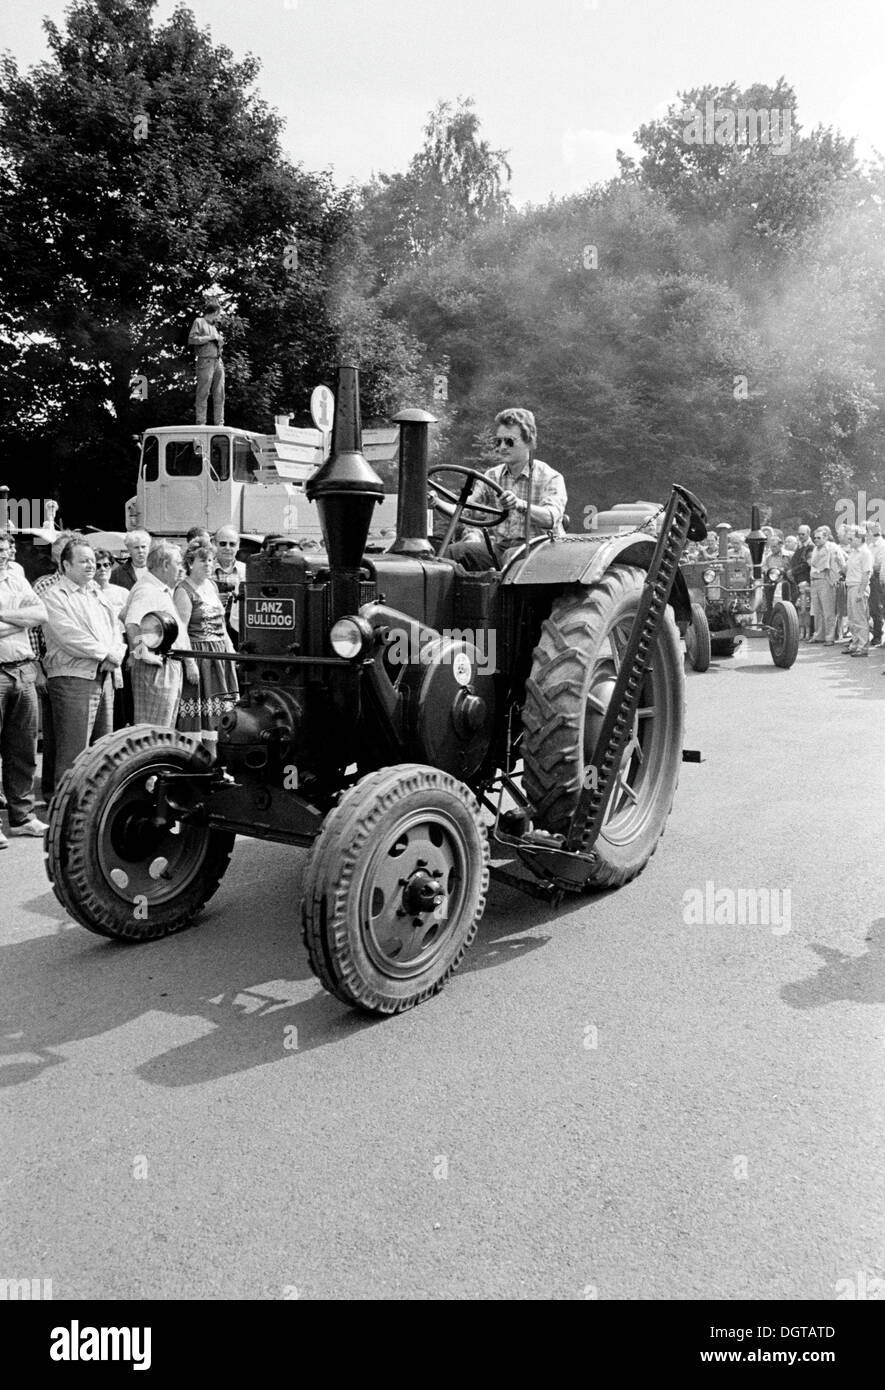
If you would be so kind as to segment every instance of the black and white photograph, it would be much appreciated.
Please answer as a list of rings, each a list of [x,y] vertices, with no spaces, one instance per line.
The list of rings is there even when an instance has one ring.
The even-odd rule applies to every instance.
[[[275,1327],[298,1327],[297,1302],[583,1302],[579,1333],[613,1347],[682,1326],[681,1368],[713,1362],[848,1365],[870,1320],[835,1305],[885,1300],[885,119],[881,74],[885,12],[878,0],[747,0],[737,7],[676,0],[17,0],[0,12],[0,993],[2,1165],[0,1300],[48,1329],[23,1345],[31,1364],[110,1362],[165,1374],[164,1308],[289,1303]]]

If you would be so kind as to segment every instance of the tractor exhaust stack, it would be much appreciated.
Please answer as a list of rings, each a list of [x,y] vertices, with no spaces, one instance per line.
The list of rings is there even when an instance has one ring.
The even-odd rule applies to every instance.
[[[305,489],[308,500],[316,501],[331,572],[332,621],[348,613],[355,613],[359,606],[360,570],[374,507],[384,495],[383,483],[362,452],[358,370],[354,364],[340,365],[331,454],[320,469],[308,482]]]
[[[436,422],[436,417],[421,409],[406,409],[395,416],[394,420],[400,427],[396,539],[391,548],[391,552],[415,555],[433,554],[433,548],[427,536],[427,480],[429,449],[429,426]]]

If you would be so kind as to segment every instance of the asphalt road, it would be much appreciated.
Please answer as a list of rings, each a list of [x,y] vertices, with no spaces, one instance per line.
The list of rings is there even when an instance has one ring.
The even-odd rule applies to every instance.
[[[626,889],[549,909],[496,885],[474,948],[440,997],[399,1018],[371,1022],[326,996],[310,974],[296,924],[302,853],[242,840],[221,889],[194,930],[157,945],[126,949],[71,925],[44,880],[41,842],[15,841],[0,855],[3,1130],[1,1277],[51,1279],[54,1298],[845,1298],[885,1273],[885,889],[881,877],[885,794],[882,652],[855,662],[834,651],[803,648],[792,672],[775,670],[763,642],[687,681],[687,745],[704,751],[701,765],[685,764],[668,830],[649,868]],[[724,921],[739,889],[768,892],[769,925]]]

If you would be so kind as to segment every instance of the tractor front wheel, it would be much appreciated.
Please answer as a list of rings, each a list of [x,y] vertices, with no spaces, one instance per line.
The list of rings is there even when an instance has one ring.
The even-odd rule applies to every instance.
[[[693,670],[701,674],[708,670],[711,660],[711,635],[705,611],[701,604],[691,603],[691,620],[685,632],[686,655]]]
[[[132,943],[160,938],[187,928],[217,888],[227,868],[236,837],[232,833],[210,829],[187,819],[187,807],[198,798],[195,786],[184,779],[175,783],[174,800],[183,814],[180,819],[157,819],[157,780],[159,773],[200,773],[211,767],[212,759],[200,743],[171,729],[141,725],[114,732],[82,752],[62,778],[51,803],[45,850],[46,869],[56,897],[74,920],[96,934]]]
[[[554,604],[534,653],[523,712],[524,791],[535,809],[535,826],[553,833],[567,833],[582,792],[595,770],[596,745],[643,589],[645,573],[633,567],[615,565],[592,588],[567,591]],[[654,852],[666,824],[678,780],[683,742],[684,667],[678,631],[669,606],[645,677],[599,837],[592,847],[598,859],[588,886],[616,886],[627,882],[638,874]]]
[[[457,968],[472,941],[485,906],[489,877],[489,847],[478,805],[469,789],[449,774],[422,764],[405,764],[371,773],[347,790],[328,817],[308,856],[303,887],[302,930],[311,966],[324,988],[344,1002],[374,1014],[400,1013],[438,992]]]
[[[769,638],[770,653],[774,664],[783,668],[791,668],[798,654],[799,640],[798,614],[793,604],[788,601],[777,601],[773,606],[769,626],[771,630]]]

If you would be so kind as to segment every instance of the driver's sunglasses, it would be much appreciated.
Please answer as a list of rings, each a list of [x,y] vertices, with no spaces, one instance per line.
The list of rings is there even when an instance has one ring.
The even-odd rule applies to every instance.
[[[494,441],[494,448],[502,447],[513,448],[517,442],[514,437],[497,437]]]

